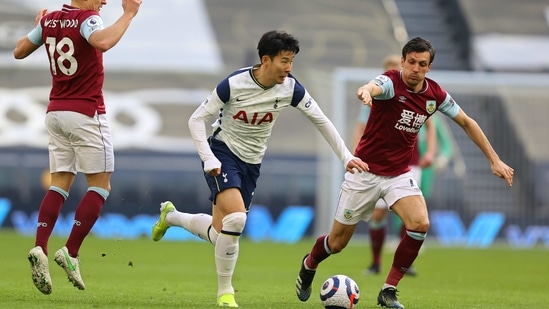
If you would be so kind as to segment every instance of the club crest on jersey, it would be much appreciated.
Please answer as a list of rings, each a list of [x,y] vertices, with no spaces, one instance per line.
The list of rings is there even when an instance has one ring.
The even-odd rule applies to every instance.
[[[273,108],[276,109],[278,108],[278,104],[280,101],[281,100],[277,97],[275,100],[275,104],[274,104]]]
[[[350,220],[353,216],[354,211],[349,209],[345,209],[344,212],[344,218],[348,220]]]
[[[426,103],[426,111],[430,114],[434,113],[436,110],[436,101],[434,100],[427,100]]]

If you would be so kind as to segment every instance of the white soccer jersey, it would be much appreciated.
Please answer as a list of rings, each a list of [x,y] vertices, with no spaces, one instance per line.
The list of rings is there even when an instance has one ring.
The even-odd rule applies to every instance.
[[[246,163],[255,164],[261,163],[267,148],[267,141],[271,134],[272,128],[281,111],[289,106],[294,106],[300,111],[311,121],[332,147],[338,157],[345,165],[353,158],[336,129],[304,87],[291,74],[281,83],[269,88],[263,87],[255,78],[252,72],[254,68],[250,67],[236,71],[220,82],[211,94],[192,115],[189,121],[190,131],[199,154],[205,165],[204,170],[208,171],[221,165],[212,153],[207,142],[207,136],[204,123],[214,115],[219,115],[213,126],[216,138],[224,142],[233,153]],[[213,164],[213,159],[218,164]]]

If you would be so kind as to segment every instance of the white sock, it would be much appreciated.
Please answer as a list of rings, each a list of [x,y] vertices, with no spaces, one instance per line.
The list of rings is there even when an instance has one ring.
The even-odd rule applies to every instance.
[[[210,237],[208,237],[208,230],[212,223],[212,216],[210,215],[201,213],[197,214],[191,214],[177,211],[173,211],[166,215],[166,223],[171,226],[178,226],[182,227],[193,234],[209,242],[210,242]],[[212,239],[211,242],[215,244],[215,239]]]
[[[218,296],[225,294],[234,294],[234,289],[232,285],[232,278],[239,254],[239,239],[244,227],[246,220],[246,214],[242,212],[227,214],[222,221],[223,225],[222,229],[217,238],[215,245],[215,259],[218,278]]]
[[[221,233],[218,237],[215,246],[215,258],[218,280],[218,296],[225,294],[234,294],[234,289],[232,286],[232,277],[238,257],[239,251],[239,237]]]

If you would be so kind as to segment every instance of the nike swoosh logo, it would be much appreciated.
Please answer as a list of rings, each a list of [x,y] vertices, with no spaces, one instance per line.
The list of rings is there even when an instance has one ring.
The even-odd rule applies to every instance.
[[[72,271],[75,271],[76,270],[76,266],[72,264],[71,259],[70,261],[70,257],[66,251],[63,251],[63,253],[68,264],[68,268]]]
[[[237,97],[236,100],[237,101],[239,102],[249,100],[250,98],[243,97],[245,98],[241,97]]]
[[[231,256],[229,255],[233,255],[237,252],[228,252],[225,254]]]

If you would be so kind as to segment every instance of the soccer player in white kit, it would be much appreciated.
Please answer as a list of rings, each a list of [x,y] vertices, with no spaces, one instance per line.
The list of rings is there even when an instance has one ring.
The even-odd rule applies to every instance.
[[[202,162],[205,177],[211,192],[212,215],[202,214],[190,214],[177,211],[171,202],[161,203],[160,216],[152,231],[152,237],[154,241],[160,240],[170,226],[180,226],[215,246],[215,260],[218,279],[217,306],[238,307],[234,297],[235,292],[232,283],[232,277],[239,254],[239,239],[246,222],[246,213],[251,205],[262,161],[273,126],[281,111],[290,106],[294,107],[310,120],[327,141],[348,172],[352,173],[365,171],[369,168],[363,161],[353,156],[334,126],[307,91],[290,73],[294,59],[299,50],[299,41],[284,31],[269,31],[262,36],[257,47],[260,64],[238,70],[223,79],[189,119],[189,128],[197,150]],[[213,123],[214,133],[208,137],[206,123],[211,117],[218,115],[217,120]]]

